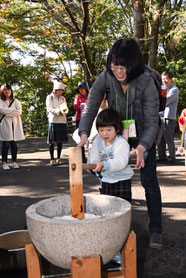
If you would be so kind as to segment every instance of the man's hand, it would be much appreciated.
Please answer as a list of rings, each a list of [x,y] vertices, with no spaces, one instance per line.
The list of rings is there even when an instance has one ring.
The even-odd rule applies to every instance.
[[[136,161],[135,168],[140,167],[138,168],[143,168],[145,166],[144,157],[145,147],[142,145],[138,145],[135,149],[130,152],[131,155],[135,155],[136,157]]]
[[[97,172],[101,172],[103,167],[104,167],[104,163],[100,161],[95,161],[97,162],[92,163],[96,165],[96,168],[92,171]]]
[[[78,147],[82,147],[82,146],[86,145],[87,150],[89,146],[89,141],[87,136],[88,135],[84,134],[82,135],[81,135],[80,139],[81,137],[81,139],[80,143],[76,146]]]

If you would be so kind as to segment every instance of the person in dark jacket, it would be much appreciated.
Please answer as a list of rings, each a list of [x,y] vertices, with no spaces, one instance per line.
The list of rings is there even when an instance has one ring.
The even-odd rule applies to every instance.
[[[107,59],[107,64],[106,69],[96,79],[90,91],[89,96],[81,116],[79,127],[79,133],[81,140],[78,146],[88,145],[88,138],[92,123],[96,115],[103,97],[106,91],[107,97],[108,107],[116,110],[120,113],[123,120],[124,130],[124,135],[128,140],[131,147],[131,155],[136,155],[136,163],[135,167],[139,167],[141,174],[141,183],[145,190],[149,218],[150,246],[152,248],[162,249],[162,224],[161,217],[162,211],[161,194],[157,178],[156,167],[156,151],[155,142],[158,134],[159,112],[159,94],[153,79],[145,70],[145,65],[137,42],[133,39],[121,39],[114,43],[109,52]]]

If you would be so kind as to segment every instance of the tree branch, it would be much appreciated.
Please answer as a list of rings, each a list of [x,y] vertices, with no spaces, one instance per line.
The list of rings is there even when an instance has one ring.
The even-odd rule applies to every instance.
[[[63,19],[61,15],[54,11],[53,7],[49,4],[47,0],[41,0],[40,3],[43,3],[45,7],[45,9],[43,6],[43,9],[47,11],[51,16],[61,24],[67,28],[72,34],[75,33],[80,33],[80,31],[78,27],[77,29],[75,25],[75,28],[69,23]],[[67,12],[66,7],[64,3],[64,6],[64,7]],[[65,4],[65,1],[63,1],[64,2]]]
[[[89,16],[88,2],[85,0],[86,1],[82,0],[83,17],[82,33],[85,39],[87,31],[90,21]]]
[[[76,32],[81,33],[80,29],[77,23],[76,22],[76,21],[69,8],[68,7],[67,3],[65,2],[67,1],[62,0],[61,1],[63,4],[66,11],[70,18],[72,23],[74,26],[76,30]]]

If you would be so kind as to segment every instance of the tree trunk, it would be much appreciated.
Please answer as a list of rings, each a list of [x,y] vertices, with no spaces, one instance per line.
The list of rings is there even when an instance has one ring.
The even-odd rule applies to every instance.
[[[141,51],[144,52],[144,28],[143,13],[144,11],[143,6],[143,2],[138,0],[132,0],[133,7],[134,11],[134,36],[138,43]]]
[[[160,15],[159,10],[156,10],[155,14],[154,14],[152,22],[153,22],[151,26],[150,40],[149,53],[149,58],[148,63],[151,67],[156,68],[157,53],[158,43],[158,35],[160,20]]]

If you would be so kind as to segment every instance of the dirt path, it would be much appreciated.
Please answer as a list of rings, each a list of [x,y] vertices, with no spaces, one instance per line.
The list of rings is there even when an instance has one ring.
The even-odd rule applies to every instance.
[[[144,191],[140,183],[139,170],[135,170],[132,189],[133,194],[132,211],[132,226],[137,236],[138,278],[186,278],[186,181],[184,161],[184,157],[178,156],[176,165],[170,166],[158,166],[158,175],[162,193],[163,211],[163,233],[164,245],[161,251],[153,250],[148,247],[149,239],[148,228],[148,219],[145,200]],[[46,142],[46,138],[28,138],[19,144],[19,151],[18,160],[21,167],[17,170],[4,171],[0,168],[0,217],[1,221],[0,228],[0,234],[9,231],[22,229],[26,226],[25,215],[26,208],[33,203],[42,199],[69,192],[68,153],[68,147],[75,145],[72,141],[64,145],[63,153],[63,165],[52,167],[49,164],[49,156]],[[83,181],[84,185],[84,192],[91,192],[99,195],[99,181],[95,177],[90,175],[84,171]],[[0,277],[5,278],[12,277],[26,278],[25,272],[13,273],[7,273],[0,272]]]

